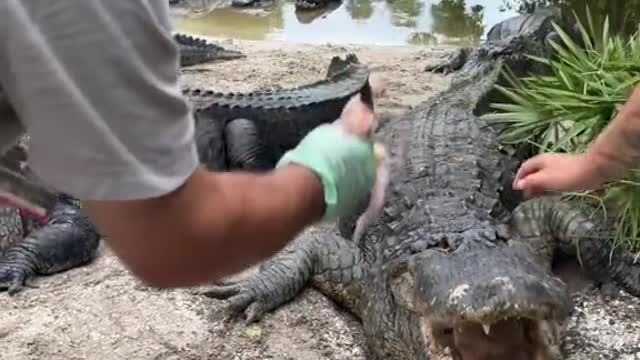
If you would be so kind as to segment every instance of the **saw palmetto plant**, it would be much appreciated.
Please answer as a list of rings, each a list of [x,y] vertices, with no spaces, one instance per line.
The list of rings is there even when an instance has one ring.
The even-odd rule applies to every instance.
[[[527,144],[533,152],[579,153],[585,150],[589,145],[615,117],[619,109],[626,101],[632,90],[640,84],[640,30],[628,38],[610,34],[608,18],[601,26],[602,31],[596,34],[591,14],[587,8],[586,26],[575,16],[581,35],[581,45],[577,43],[558,26],[553,24],[560,40],[550,42],[554,54],[548,59],[535,57],[531,58],[547,65],[551,71],[548,75],[535,75],[518,79],[507,69],[503,72],[509,86],[497,86],[498,90],[510,100],[506,102],[492,104],[493,112],[484,116],[489,123],[498,125],[500,141],[506,144]],[[565,194],[587,201],[597,201],[602,205],[597,208],[614,217],[617,224],[614,239],[616,245],[627,245],[640,255],[640,168],[632,170],[622,179],[608,183],[604,191]]]

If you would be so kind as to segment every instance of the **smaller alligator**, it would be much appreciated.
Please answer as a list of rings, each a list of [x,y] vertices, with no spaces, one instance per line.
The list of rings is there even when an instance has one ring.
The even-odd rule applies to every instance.
[[[295,0],[295,6],[296,10],[306,11],[309,10],[315,10],[326,7],[330,6],[332,3],[336,3],[340,4],[342,2],[339,0]]]
[[[217,61],[226,61],[244,58],[247,56],[239,51],[232,50],[228,50],[218,45],[208,42],[204,39],[199,38],[184,34],[177,33],[172,36],[175,42],[179,45],[180,55],[180,67],[187,67],[203,63],[207,63]]]
[[[373,102],[369,80],[369,71],[366,65],[360,63],[354,54],[348,54],[344,60],[338,57],[333,57],[329,66],[326,79],[291,89],[245,93],[219,93],[194,89],[185,89],[184,93],[193,105],[196,122],[196,138],[200,161],[212,170],[228,170],[237,169],[266,170],[272,168],[280,157],[288,150],[296,146],[307,133],[319,125],[337,120],[349,98],[359,93],[368,104],[373,107]]]

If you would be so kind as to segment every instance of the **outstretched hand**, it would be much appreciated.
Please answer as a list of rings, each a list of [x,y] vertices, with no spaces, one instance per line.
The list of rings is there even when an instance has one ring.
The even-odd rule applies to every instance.
[[[601,188],[605,180],[604,177],[599,174],[597,165],[595,161],[585,154],[576,155],[570,154],[554,154],[548,153],[535,156],[523,163],[515,177],[512,187],[516,190],[522,190],[527,198],[536,197],[547,191],[593,190]]]

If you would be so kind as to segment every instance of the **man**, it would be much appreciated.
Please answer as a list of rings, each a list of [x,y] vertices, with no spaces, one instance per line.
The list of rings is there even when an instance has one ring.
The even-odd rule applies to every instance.
[[[276,170],[263,175],[244,173],[211,173],[199,166],[193,138],[194,130],[193,120],[178,85],[178,49],[171,37],[167,2],[163,0],[91,0],[77,1],[3,0],[0,5],[0,151],[11,145],[24,128],[30,136],[29,166],[46,183],[83,201],[89,214],[109,240],[110,247],[135,275],[150,285],[160,287],[176,287],[197,285],[240,270],[277,252],[307,226],[321,220],[330,221],[354,209],[354,204],[367,194],[373,183],[374,167],[372,144],[331,125],[319,127],[281,160]]]
[[[579,190],[591,190],[600,189],[605,182],[622,177],[628,169],[640,166],[640,86],[638,86],[612,122],[597,138],[583,154],[542,154],[534,157],[523,163],[517,174],[513,183],[513,188],[517,190],[523,190],[526,197],[537,196],[548,190],[558,191]]]

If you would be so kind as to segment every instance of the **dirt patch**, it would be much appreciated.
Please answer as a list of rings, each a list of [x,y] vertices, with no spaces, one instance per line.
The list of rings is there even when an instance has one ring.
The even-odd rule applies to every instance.
[[[364,339],[358,322],[316,291],[309,288],[293,301],[268,315],[257,325],[246,327],[241,323],[225,321],[225,302],[212,300],[198,294],[198,288],[160,291],[143,286],[133,278],[107,248],[103,247],[97,260],[91,265],[37,280],[38,289],[29,289],[13,297],[0,293],[0,359],[14,360],[33,359],[248,359],[365,360]],[[183,71],[181,82],[186,86],[229,92],[294,86],[323,78],[331,57],[353,52],[375,72],[387,79],[387,96],[378,103],[380,114],[389,119],[446,88],[450,77],[422,72],[424,66],[445,56],[452,48],[393,48],[287,45],[275,42],[223,41],[223,46],[244,51],[249,56],[242,60],[199,66]],[[579,298],[576,314],[571,320],[568,346],[574,359],[634,359],[638,344],[640,303],[627,296],[616,294],[607,297],[598,292],[588,292]]]

